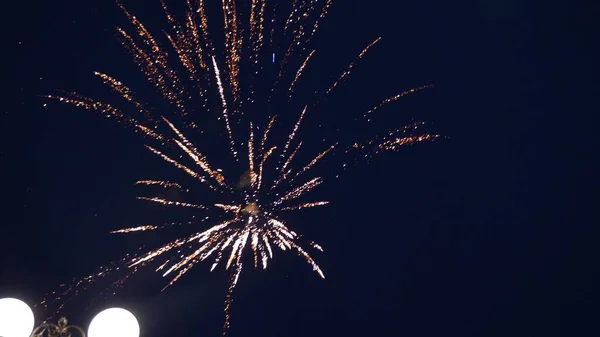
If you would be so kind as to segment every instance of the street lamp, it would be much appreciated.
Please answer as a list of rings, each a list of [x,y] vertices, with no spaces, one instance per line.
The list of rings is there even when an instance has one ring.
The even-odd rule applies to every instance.
[[[103,311],[96,315],[90,324],[88,331],[88,337],[139,337],[140,333],[140,329],[137,320],[134,315],[125,309],[117,308],[111,308]]]
[[[27,304],[17,299],[11,298],[0,299],[0,337],[25,337],[29,335],[34,326],[34,314]]]
[[[34,328],[34,316],[32,311],[28,305],[18,299],[10,298],[0,299],[0,337],[86,337],[86,334],[80,326],[70,325],[65,317],[60,318],[57,324],[45,322]],[[88,329],[88,337],[139,337],[140,331],[138,322],[134,315],[125,309],[117,308],[111,308],[103,311],[96,315],[92,320]]]

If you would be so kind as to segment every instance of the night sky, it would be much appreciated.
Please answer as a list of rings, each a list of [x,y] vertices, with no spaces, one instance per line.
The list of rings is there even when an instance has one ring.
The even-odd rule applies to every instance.
[[[594,20],[600,17],[598,7],[577,9],[550,5],[538,6],[526,1],[369,1],[338,0],[318,37],[317,47],[342,55],[341,68],[367,43],[382,35],[382,43],[360,64],[346,86],[335,93],[335,113],[361,113],[379,97],[422,84],[433,84],[437,87],[396,103],[386,112],[426,121],[447,139],[408,147],[397,153],[387,153],[322,188],[332,201],[328,207],[298,214],[293,226],[326,249],[313,255],[328,277],[322,281],[301,258],[280,252],[267,272],[245,269],[235,294],[230,336],[585,336],[588,325],[579,323],[595,316],[587,306],[598,264],[592,257],[591,219],[578,210],[593,206],[593,142],[587,142],[594,129],[588,118],[575,117],[593,111],[586,97],[599,94],[587,65],[599,55],[585,51]],[[148,240],[158,242],[159,236],[115,237],[107,232],[169,215],[134,199],[140,194],[133,182],[175,172],[143,148],[143,140],[113,122],[70,106],[49,103],[38,96],[62,89],[95,93],[93,70],[103,70],[125,81],[140,74],[115,37],[113,27],[126,22],[113,1],[19,1],[3,12],[3,94],[0,152],[3,172],[0,295],[22,298],[31,305],[62,283],[91,272]],[[139,318],[143,337],[174,336],[216,336],[220,333],[227,275],[221,268],[210,274],[210,263],[202,263],[174,286],[162,293],[157,290],[167,281],[152,273],[121,290],[116,297],[99,301],[86,311],[72,304],[65,312],[73,323],[86,327],[96,311],[111,305],[127,307]],[[124,2],[154,30],[162,28],[158,1]]]

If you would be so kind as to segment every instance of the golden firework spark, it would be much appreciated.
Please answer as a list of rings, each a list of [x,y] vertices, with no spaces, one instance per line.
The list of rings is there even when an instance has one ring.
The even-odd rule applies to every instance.
[[[309,147],[300,136],[299,128],[315,105],[305,104],[290,132],[282,141],[271,141],[277,115],[267,112],[257,113],[251,110],[262,110],[253,98],[259,84],[258,75],[268,64],[279,62],[269,85],[263,85],[270,103],[294,56],[300,61],[293,66],[295,74],[282,90],[282,101],[289,102],[310,60],[316,57],[316,49],[308,46],[331,6],[333,1],[293,0],[290,13],[282,15],[275,0],[253,0],[249,3],[248,18],[244,18],[237,9],[236,0],[222,0],[224,41],[223,51],[216,48],[209,34],[208,18],[203,0],[186,0],[182,23],[168,8],[164,0],[160,0],[171,32],[165,32],[168,48],[136,17],[119,4],[133,28],[132,34],[123,28],[117,28],[118,35],[149,83],[157,89],[159,98],[167,102],[168,110],[155,111],[153,102],[140,102],[132,89],[110,75],[99,72],[94,73],[129,106],[123,108],[75,93],[46,97],[102,114],[136,129],[156,144],[145,146],[154,154],[209,188],[216,195],[213,205],[204,205],[176,200],[161,195],[137,198],[162,205],[187,208],[218,214],[186,222],[192,224],[213,223],[209,228],[180,238],[154,249],[127,256],[116,264],[125,263],[131,268],[128,278],[140,267],[166,257],[155,270],[170,278],[169,287],[199,262],[212,259],[212,271],[223,261],[226,268],[232,271],[225,303],[225,332],[230,324],[229,310],[232,303],[232,293],[239,279],[245,262],[243,258],[251,250],[255,268],[267,268],[269,260],[274,257],[274,248],[294,251],[307,262],[318,275],[324,278],[324,273],[302,245],[301,236],[289,228],[283,215],[289,212],[327,205],[328,200],[306,201],[306,196],[325,182],[322,176],[312,176],[303,180],[308,172],[336,149],[342,147],[339,142],[327,144],[304,166],[296,167],[293,160]],[[211,146],[191,141],[189,129],[199,128],[195,116],[219,105],[218,118],[222,123],[231,155],[235,162],[244,166],[246,173],[240,179],[214,165],[207,157]],[[367,149],[373,152],[398,150],[402,146],[435,139],[437,135],[415,134],[420,122],[361,143],[354,142],[345,149],[346,154],[353,149]],[[348,77],[356,65],[381,38],[377,38],[366,46],[324,93],[328,94]],[[168,180],[138,180],[137,185],[158,186],[186,192],[185,184]],[[119,234],[152,231],[176,226],[180,223],[161,225],[143,225],[111,231]],[[430,87],[421,86],[386,99],[364,114],[367,121],[373,112],[409,94]],[[86,277],[85,284],[115,269],[110,267]],[[174,50],[180,65],[173,65],[169,50]],[[322,247],[311,241],[307,245],[321,252]],[[279,45],[278,30],[288,45]],[[280,61],[276,57],[275,50],[284,51]],[[265,38],[265,31],[270,25],[270,37]],[[176,257],[166,255],[177,251]],[[262,117],[269,116],[268,123]]]

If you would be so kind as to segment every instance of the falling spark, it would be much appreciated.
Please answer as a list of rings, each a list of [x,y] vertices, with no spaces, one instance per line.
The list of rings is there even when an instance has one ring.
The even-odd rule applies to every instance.
[[[105,84],[109,85],[115,92],[119,93],[122,98],[132,103],[136,107],[137,111],[150,121],[153,121],[153,117],[147,109],[143,105],[143,104],[136,100],[133,95],[134,95],[130,88],[126,86],[121,82],[113,78],[108,75],[98,72],[94,72],[94,74],[101,78]]]
[[[286,161],[282,167],[281,171],[283,172],[283,177],[285,180],[286,173],[286,169],[291,163],[293,159],[301,147],[302,145],[302,140],[297,146],[296,148],[291,154]]]
[[[185,136],[167,119],[163,117],[163,119],[176,134],[183,143],[179,141],[175,140],[176,144],[188,154],[195,162],[199,166],[212,178],[217,181],[220,185],[224,186],[224,178],[218,170],[213,170],[210,166],[205,156],[201,154]]]
[[[270,119],[268,124],[265,130],[263,137],[261,141],[261,152],[264,152],[266,143],[268,138],[269,133],[272,128],[274,124],[276,119],[276,115],[273,115]]]
[[[365,54],[369,51],[369,49],[381,40],[381,37],[379,37],[364,48],[359,55],[348,67],[340,76],[334,83],[326,92],[326,94],[328,94],[334,89],[338,86],[338,84],[350,74],[352,70],[355,66],[358,61],[363,58]]]
[[[410,94],[427,89],[433,87],[433,85],[426,85],[424,86],[416,87],[408,90],[396,95],[384,100],[382,102],[365,113],[365,117],[369,117],[373,112],[379,109],[385,105],[396,101]]]
[[[169,188],[173,187],[179,189],[183,188],[180,184],[172,182],[164,181],[144,180],[141,181],[138,181],[134,184],[139,185],[157,185],[165,188]]]
[[[327,16],[328,12],[329,9],[333,1],[334,0],[327,0],[326,4],[323,8],[320,16],[315,21],[315,23],[312,31],[309,40],[313,38],[317,31],[319,27],[320,22]]]
[[[317,50],[313,50],[307,57],[297,72],[295,77],[290,86],[288,90],[288,95],[291,97],[295,85],[298,80],[301,76],[308,62]]]
[[[266,161],[272,154],[277,148],[278,147],[273,147],[267,151],[264,155],[259,166],[258,183],[258,189],[262,188],[261,187],[262,182],[263,172],[264,165]]]
[[[424,135],[398,138],[384,142],[377,147],[378,149],[382,149],[394,151],[403,146],[416,143],[416,142],[429,141],[433,140],[439,137],[439,135],[431,135],[428,134]]]
[[[335,144],[330,147],[324,151],[318,154],[309,164],[304,167],[298,172],[294,178],[294,179],[298,177],[302,174],[309,170],[318,162],[327,155],[330,151],[334,149],[337,144]]]
[[[274,203],[279,204],[280,204],[286,201],[297,198],[318,186],[322,183],[322,178],[318,177],[311,180],[299,187],[290,191],[286,194],[279,200]]]
[[[144,225],[146,226],[142,226],[124,229],[112,231],[110,232],[111,234],[122,233],[127,233],[143,231],[149,231],[157,229],[159,227],[152,225]]]
[[[235,150],[235,142],[234,140],[230,122],[229,120],[229,116],[226,99],[225,100],[224,90],[221,78],[220,73],[215,57],[213,55],[212,60],[213,66],[218,86],[222,104],[223,112],[223,116],[228,134],[230,141],[231,150],[234,157],[238,154]]]
[[[229,72],[230,83],[232,88],[232,94],[237,102],[239,99],[240,84],[239,81],[239,64],[241,60],[241,56],[242,40],[238,29],[236,4],[236,0],[222,0],[224,17],[225,37],[225,48],[228,50],[227,61]]]
[[[153,197],[137,197],[137,199],[159,203],[165,205],[172,205],[184,207],[188,207],[200,209],[207,209],[204,206],[174,201]]]
[[[283,158],[287,152],[292,142],[293,141],[302,121],[307,110],[307,106],[306,105],[293,129],[292,133],[289,135],[288,140],[285,145],[282,152],[281,157]]]
[[[294,206],[285,207],[281,209],[282,211],[297,210],[308,208],[310,208],[327,205],[330,202],[326,201],[318,201],[320,202],[316,202],[306,203]]]

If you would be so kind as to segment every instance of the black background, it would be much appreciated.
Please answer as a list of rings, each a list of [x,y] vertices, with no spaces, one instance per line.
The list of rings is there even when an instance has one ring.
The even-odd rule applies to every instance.
[[[296,257],[280,253],[268,272],[245,270],[235,296],[231,336],[443,336],[588,336],[586,321],[594,317],[590,296],[597,264],[593,258],[590,225],[594,221],[582,212],[595,204],[593,123],[589,98],[598,93],[590,65],[596,56],[585,40],[593,35],[592,22],[599,17],[598,7],[565,7],[551,1],[537,4],[525,1],[476,1],[454,2],[431,0],[423,1],[337,1],[323,27],[317,49],[331,41],[348,50],[342,64],[376,36],[384,37],[380,45],[366,58],[348,86],[336,93],[339,111],[349,112],[375,102],[364,97],[382,97],[416,85],[434,83],[436,88],[396,104],[390,111],[433,123],[435,131],[450,138],[381,156],[368,167],[360,167],[323,189],[333,202],[329,207],[301,214],[296,222],[307,222],[306,230],[297,228],[326,249],[315,256],[328,277],[323,281]],[[112,27],[125,21],[112,1],[22,1],[3,11],[2,202],[0,297],[19,297],[32,304],[60,283],[87,274],[135,247],[128,238],[110,236],[107,231],[152,219],[145,206],[135,200],[134,180],[146,179],[157,159],[142,149],[140,140],[115,124],[71,107],[46,103],[37,96],[61,89],[91,90],[92,71],[108,69],[122,79],[137,71],[115,39]],[[178,284],[161,294],[151,286],[165,281],[148,272],[148,281],[137,281],[109,300],[101,300],[87,312],[71,305],[65,311],[73,322],[86,326],[96,311],[113,304],[127,307],[139,318],[143,336],[219,335],[227,277],[224,271],[208,272],[209,264],[201,264]],[[159,18],[158,4],[125,3],[151,27]]]

